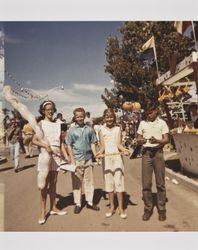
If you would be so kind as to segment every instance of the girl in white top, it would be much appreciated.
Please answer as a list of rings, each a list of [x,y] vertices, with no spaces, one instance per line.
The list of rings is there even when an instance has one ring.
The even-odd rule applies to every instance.
[[[34,144],[41,147],[41,152],[38,159],[38,171],[42,174],[38,174],[38,185],[40,190],[41,198],[41,203],[40,216],[38,222],[40,224],[44,224],[46,220],[46,204],[47,194],[49,191],[50,201],[50,215],[63,215],[67,213],[66,211],[61,211],[57,208],[55,203],[56,191],[57,177],[61,160],[61,152],[69,162],[69,157],[64,149],[64,145],[61,142],[61,124],[53,122],[53,116],[56,111],[55,104],[51,101],[44,101],[41,105],[39,111],[43,117],[39,124],[40,124],[42,130],[45,138],[48,143],[45,143],[39,139],[35,134],[32,140]],[[42,149],[45,149],[51,157],[50,162],[46,169],[45,165],[43,164],[44,160],[42,153]],[[41,173],[45,173],[46,171],[46,175]]]
[[[103,117],[105,125],[101,126],[101,130],[99,132],[100,146],[100,150],[97,154],[97,158],[101,158],[104,157],[104,167],[105,189],[108,194],[110,206],[109,211],[105,215],[110,218],[115,212],[114,197],[114,192],[118,193],[117,194],[118,202],[118,211],[122,219],[126,218],[127,216],[123,208],[123,203],[124,181],[124,168],[123,161],[122,157],[120,153],[123,152],[125,156],[130,154],[130,151],[124,148],[121,143],[121,130],[119,126],[115,126],[116,121],[116,117],[113,109],[106,109],[104,112]]]

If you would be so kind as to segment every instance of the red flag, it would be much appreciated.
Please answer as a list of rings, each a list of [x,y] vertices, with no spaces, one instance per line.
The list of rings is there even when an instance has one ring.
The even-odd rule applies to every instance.
[[[185,33],[186,29],[190,26],[192,26],[192,22],[190,21],[175,21],[174,26],[176,28],[177,32],[181,34],[182,35]]]
[[[177,60],[176,55],[174,52],[168,55],[170,56],[168,58],[169,62],[169,66],[171,74],[172,75],[175,73]]]

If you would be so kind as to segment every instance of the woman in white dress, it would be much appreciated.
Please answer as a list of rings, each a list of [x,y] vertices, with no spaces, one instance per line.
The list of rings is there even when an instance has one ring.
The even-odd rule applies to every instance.
[[[50,203],[50,215],[64,215],[68,212],[64,211],[61,211],[57,208],[55,203],[57,178],[58,173],[61,160],[61,153],[63,153],[64,157],[67,158],[65,151],[62,152],[63,146],[60,139],[61,133],[61,124],[53,122],[53,116],[56,111],[55,104],[51,101],[44,101],[40,106],[39,112],[43,116],[43,120],[41,120],[39,124],[42,130],[43,130],[44,136],[46,142],[41,141],[35,134],[33,138],[33,143],[41,148],[41,152],[38,159],[38,186],[40,190],[41,197],[41,201],[40,214],[38,222],[40,224],[44,224],[46,220],[46,205],[47,195],[49,191]],[[44,148],[50,156],[50,162],[46,170],[43,163],[44,159],[42,152]]]
[[[129,155],[130,151],[123,147],[121,143],[121,130],[119,126],[115,126],[116,121],[116,117],[113,109],[106,109],[104,112],[103,117],[105,124],[101,128],[99,133],[100,143],[100,150],[97,155],[98,158],[104,157],[104,169],[105,189],[108,194],[110,206],[109,211],[105,215],[110,218],[115,212],[114,197],[114,192],[118,193],[117,194],[118,204],[118,211],[121,218],[125,219],[127,216],[123,208],[123,203],[124,181],[124,169],[123,160],[121,154],[122,153],[125,155]]]

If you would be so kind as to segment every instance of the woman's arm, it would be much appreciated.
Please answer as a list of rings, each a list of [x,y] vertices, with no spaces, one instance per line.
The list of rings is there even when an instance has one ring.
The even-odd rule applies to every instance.
[[[67,151],[67,145],[66,144],[62,142],[61,145],[61,151],[63,155],[65,160],[67,160],[70,164],[71,160],[71,159]]]
[[[92,152],[94,157],[96,157],[96,144],[92,143],[94,144],[91,144],[91,146]]]
[[[101,158],[105,156],[103,155],[105,151],[105,146],[103,137],[101,129],[98,134],[99,138],[99,142],[100,142],[99,146],[99,150],[96,154],[96,158]]]
[[[68,150],[68,153],[70,157],[71,164],[75,165],[75,159],[73,153],[73,151],[71,145],[68,144],[67,146]]]
[[[51,154],[52,153],[53,153],[52,149],[51,149],[50,145],[47,144],[42,142],[41,139],[40,141],[36,135],[34,135],[32,141],[32,143],[36,145],[46,149],[47,152]]]
[[[121,131],[119,128],[119,131],[117,139],[117,146],[120,151],[124,153],[124,155],[130,155],[131,152],[129,150],[124,147],[123,148],[122,142]]]

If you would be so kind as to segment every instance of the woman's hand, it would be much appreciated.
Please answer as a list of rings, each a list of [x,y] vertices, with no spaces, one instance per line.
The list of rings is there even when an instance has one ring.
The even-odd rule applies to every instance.
[[[51,145],[46,145],[45,148],[48,153],[51,154],[53,153],[53,151],[50,146]]]
[[[95,158],[98,159],[104,158],[104,153],[103,155],[100,151],[96,153]]]
[[[131,154],[130,150],[126,149],[123,151],[123,153],[125,156],[129,156]]]

